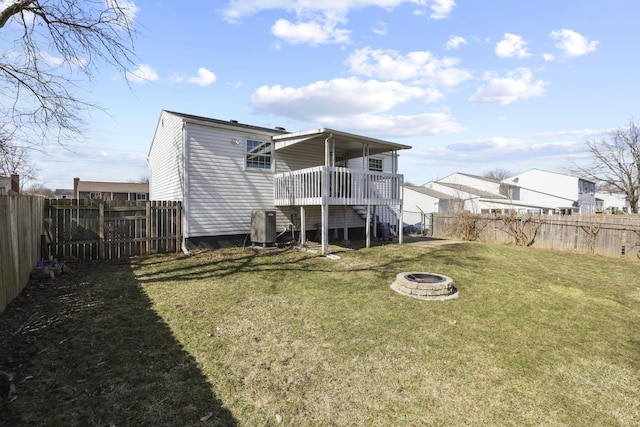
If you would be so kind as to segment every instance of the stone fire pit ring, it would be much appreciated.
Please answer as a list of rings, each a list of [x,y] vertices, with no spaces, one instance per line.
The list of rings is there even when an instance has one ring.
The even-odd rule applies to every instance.
[[[402,272],[397,275],[395,280],[390,287],[395,291],[403,295],[424,300],[446,300],[458,298],[458,293],[453,281],[450,277],[439,274],[426,272]]]

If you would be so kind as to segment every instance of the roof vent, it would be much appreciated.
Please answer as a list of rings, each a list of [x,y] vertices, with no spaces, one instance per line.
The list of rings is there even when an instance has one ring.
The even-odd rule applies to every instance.
[[[230,120],[230,123],[237,124],[238,124],[238,121],[236,120]]]
[[[278,126],[274,128],[277,130],[280,131],[285,131],[287,130],[283,127]]]

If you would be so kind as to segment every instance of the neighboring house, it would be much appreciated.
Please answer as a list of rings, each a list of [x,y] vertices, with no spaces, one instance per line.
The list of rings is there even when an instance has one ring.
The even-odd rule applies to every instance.
[[[56,189],[53,193],[53,197],[51,198],[58,199],[73,199],[74,197],[74,190],[70,189]]]
[[[495,194],[502,194],[509,185],[493,179],[457,172],[438,180],[437,182],[443,184],[453,184],[475,189],[486,193]]]
[[[563,206],[557,206],[559,212],[565,214],[578,213],[582,214],[595,213],[596,209],[596,183],[590,180],[571,176],[559,173],[546,171],[537,169],[533,169],[504,180],[503,182],[536,192],[537,195],[550,195],[565,199],[570,202]],[[534,202],[537,199],[533,197]]]
[[[631,213],[630,204],[625,194],[601,192],[596,192],[596,212],[601,213],[609,213],[613,214],[618,213]]]
[[[161,113],[149,153],[150,193],[151,200],[175,200],[182,201],[184,249],[201,245],[220,246],[229,243],[246,241],[251,229],[253,211],[275,211],[277,232],[294,237],[296,233],[304,245],[308,232],[319,232],[323,252],[327,253],[329,234],[347,240],[351,234],[362,230],[369,243],[372,217],[397,227],[402,215],[402,175],[397,173],[398,151],[410,146],[324,128],[292,133],[280,128],[274,129],[173,112],[165,110]]]
[[[562,207],[571,206],[573,201],[556,195],[543,193],[506,182],[462,173],[455,173],[437,181],[426,183],[422,187],[441,196],[427,194],[423,191],[418,191],[405,187],[405,192],[410,194],[411,202],[407,204],[407,197],[405,193],[405,211],[412,212],[412,205],[419,205],[426,212],[453,212],[465,210],[475,213],[494,213],[514,210],[520,213],[528,213],[547,214],[558,213]]]
[[[452,212],[466,210],[471,212],[478,213],[497,209],[504,203],[510,202],[506,197],[501,195],[497,192],[493,192],[484,190],[467,185],[448,182],[435,181],[427,183],[423,186],[448,195],[448,198],[439,201],[437,212]]]
[[[92,199],[111,200],[134,201],[143,201],[149,199],[149,183],[117,182],[82,181],[78,178],[74,178],[74,183],[73,198],[78,199]]]
[[[0,191],[4,190],[4,191],[8,192],[11,188],[11,179],[10,177],[0,176]]]
[[[20,192],[20,182],[19,175],[14,174],[8,177],[4,176],[0,176],[0,193],[7,193],[12,190],[15,194]]]
[[[440,208],[445,208],[449,202],[455,203],[455,197],[449,195],[426,187],[420,186],[405,185],[403,195],[404,204],[403,213],[403,219],[404,223],[414,227],[419,231],[425,232],[429,227],[432,213],[440,212]]]

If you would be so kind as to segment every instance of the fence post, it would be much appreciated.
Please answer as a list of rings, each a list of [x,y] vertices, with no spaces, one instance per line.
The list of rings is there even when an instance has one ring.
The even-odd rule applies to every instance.
[[[182,202],[178,202],[175,206],[175,210],[176,232],[176,252],[180,252],[182,248],[181,249],[182,239]]]
[[[101,260],[105,260],[105,231],[104,206],[104,202],[100,200],[99,205],[98,231],[99,235],[98,236],[99,239],[98,244],[99,252],[99,256]]]
[[[147,201],[145,202],[146,214],[146,232],[145,230],[146,236],[146,250],[144,254],[142,255],[149,255],[151,252],[151,201]]]

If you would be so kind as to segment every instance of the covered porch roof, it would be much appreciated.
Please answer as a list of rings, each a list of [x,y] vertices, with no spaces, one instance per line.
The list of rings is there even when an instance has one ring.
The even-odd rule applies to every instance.
[[[332,137],[335,143],[335,147],[345,151],[348,158],[357,158],[363,156],[363,146],[367,145],[369,148],[369,155],[373,155],[388,152],[405,149],[411,149],[411,146],[391,142],[378,139],[325,128],[311,130],[300,132],[275,135],[272,138],[275,150],[283,150],[301,143],[317,145],[324,145],[326,139]]]

